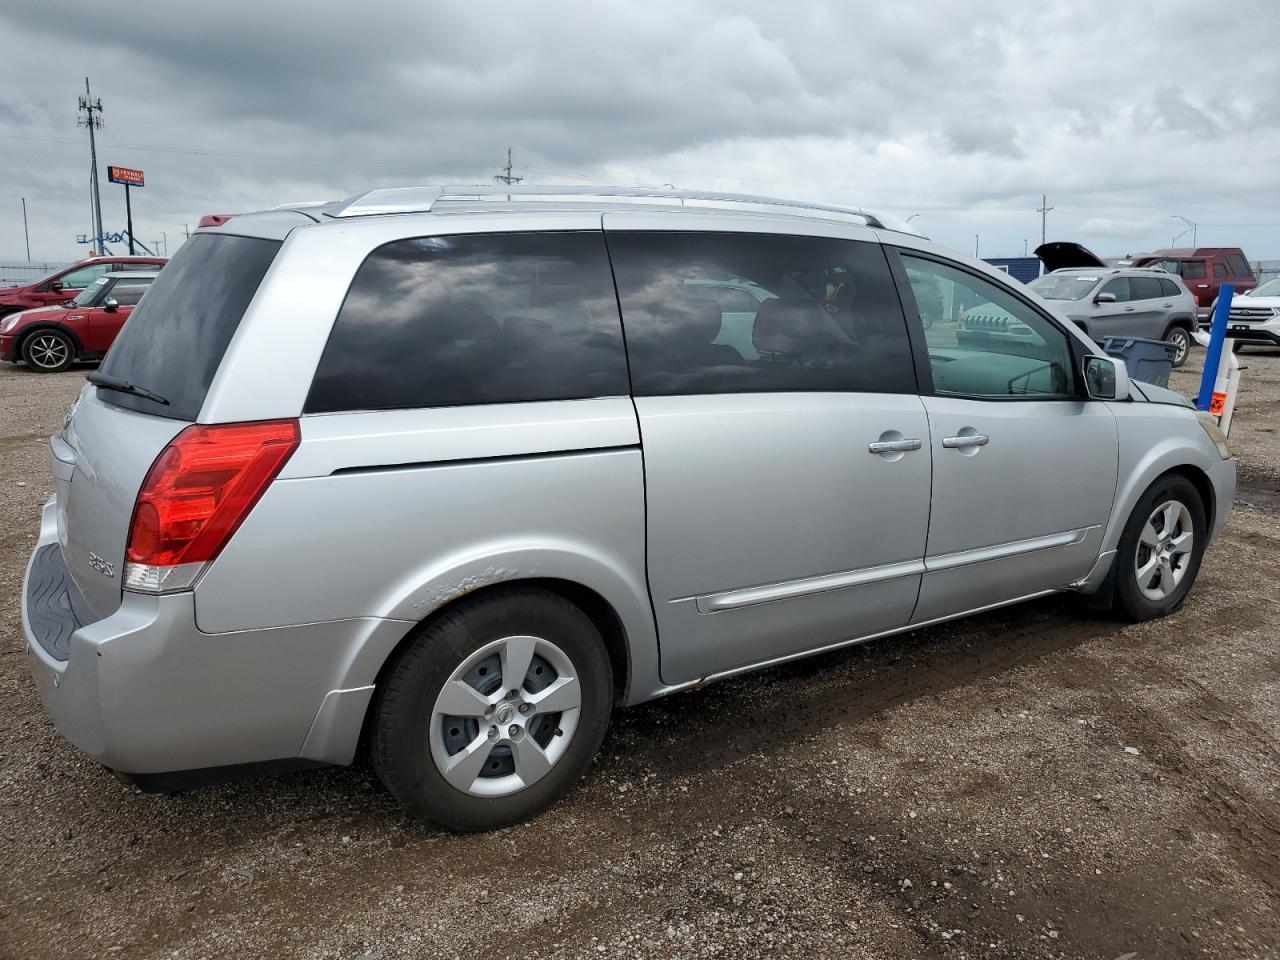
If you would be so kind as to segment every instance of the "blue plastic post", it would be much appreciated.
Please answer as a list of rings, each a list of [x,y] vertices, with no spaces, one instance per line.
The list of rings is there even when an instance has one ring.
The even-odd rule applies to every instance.
[[[1220,365],[1229,312],[1235,289],[1233,284],[1222,284],[1211,324],[1210,340],[1207,347],[1201,383],[1196,405],[1198,410],[1207,411],[1211,408],[1213,394]]]

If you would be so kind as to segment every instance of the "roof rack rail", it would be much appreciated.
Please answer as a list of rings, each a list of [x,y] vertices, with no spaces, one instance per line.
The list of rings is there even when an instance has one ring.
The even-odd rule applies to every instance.
[[[828,214],[840,219],[855,217],[867,226],[920,236],[906,223],[890,216],[874,214],[859,207],[834,205],[808,201],[714,191],[693,191],[637,187],[529,186],[478,185],[474,186],[425,186],[374,189],[328,206],[324,212],[335,219],[403,213],[428,213],[441,203],[542,201],[676,204],[710,208],[732,209],[751,206],[771,208],[769,212],[805,214]]]

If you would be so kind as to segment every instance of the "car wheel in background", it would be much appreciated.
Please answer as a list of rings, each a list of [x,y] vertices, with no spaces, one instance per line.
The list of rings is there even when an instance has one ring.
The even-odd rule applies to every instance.
[[[1196,578],[1207,535],[1204,504],[1195,486],[1184,477],[1171,473],[1157,480],[1136,505],[1122,534],[1116,559],[1115,598],[1117,607],[1133,620],[1140,621],[1166,616],[1182,603]]]
[[[380,690],[373,719],[372,756],[379,777],[410,814],[461,831],[491,830],[534,817],[562,797],[587,770],[605,735],[611,713],[613,689],[610,661],[599,631],[583,611],[559,595],[532,587],[509,587],[460,602],[424,628],[393,665]]]
[[[1192,341],[1190,333],[1184,327],[1170,327],[1164,339],[1175,346],[1176,351],[1172,361],[1172,367],[1181,367],[1185,362],[1190,352]]]
[[[57,372],[67,369],[75,359],[75,346],[68,336],[58,331],[44,329],[38,330],[27,336],[22,345],[22,357],[29,367],[39,372]]]

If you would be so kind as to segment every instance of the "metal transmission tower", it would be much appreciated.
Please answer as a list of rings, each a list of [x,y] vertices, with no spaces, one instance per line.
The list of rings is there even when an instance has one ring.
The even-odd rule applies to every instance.
[[[523,177],[512,176],[513,165],[512,160],[512,148],[508,147],[506,165],[502,168],[505,172],[503,174],[495,175],[493,179],[497,182],[501,182],[508,185],[521,182]]]
[[[1040,213],[1042,218],[1042,236],[1041,240],[1042,245],[1046,242],[1047,214],[1055,208],[1047,204],[1047,197],[1042,194],[1042,205],[1036,212]]]
[[[78,125],[88,127],[91,158],[91,199],[93,218],[94,237],[91,250],[99,254],[103,254],[102,245],[104,232],[102,220],[96,150],[95,130],[102,128],[101,114],[103,107],[100,99],[94,100],[91,95],[87,76],[85,80],[86,90],[85,95],[79,98],[79,116]]]

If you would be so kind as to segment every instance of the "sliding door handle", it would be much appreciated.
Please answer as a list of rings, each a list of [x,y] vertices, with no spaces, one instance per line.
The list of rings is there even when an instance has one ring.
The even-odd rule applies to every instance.
[[[944,448],[960,449],[987,445],[990,441],[989,436],[984,434],[970,434],[943,438],[942,443]]]
[[[921,449],[923,442],[919,439],[900,439],[902,440],[870,442],[868,446],[869,453],[880,455],[888,453],[915,451]]]

